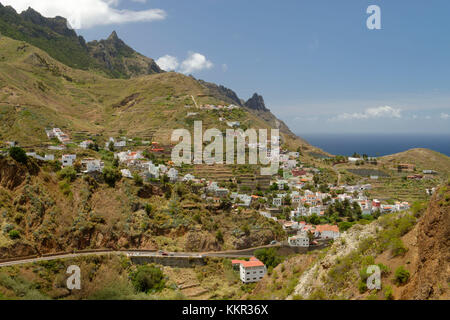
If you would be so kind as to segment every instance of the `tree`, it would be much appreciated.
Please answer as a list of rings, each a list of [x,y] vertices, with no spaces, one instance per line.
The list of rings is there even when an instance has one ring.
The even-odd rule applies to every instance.
[[[115,187],[116,182],[120,180],[122,176],[120,171],[116,168],[110,167],[105,167],[103,171],[103,176],[106,183],[111,187]]]
[[[109,151],[113,152],[115,151],[114,142],[112,141],[110,141],[108,145],[108,147]]]
[[[265,248],[263,249],[259,249],[254,252],[256,258],[257,258],[265,264],[267,268],[271,268],[270,267],[274,268],[279,265],[282,261],[282,257],[278,255],[275,248]]]
[[[131,280],[133,284],[137,291],[147,293],[153,291],[161,291],[165,286],[165,282],[164,275],[162,270],[152,265],[144,265],[142,266],[138,266],[136,271],[131,274]]]
[[[138,173],[134,173],[133,175],[133,179],[136,186],[142,186],[143,184],[143,179]]]
[[[25,151],[22,148],[18,147],[11,147],[9,150],[9,155],[16,161],[24,164],[26,163],[28,158]]]
[[[224,242],[224,238],[223,234],[221,230],[218,230],[216,234],[216,239],[219,243],[223,243]]]

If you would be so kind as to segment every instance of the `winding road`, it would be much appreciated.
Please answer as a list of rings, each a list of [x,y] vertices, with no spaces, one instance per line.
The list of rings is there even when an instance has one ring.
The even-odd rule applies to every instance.
[[[20,265],[44,261],[49,261],[61,259],[67,259],[94,255],[99,256],[112,254],[121,255],[126,255],[130,257],[155,257],[171,259],[172,258],[196,258],[200,259],[205,257],[222,258],[247,257],[253,257],[253,251],[264,248],[279,247],[282,245],[280,243],[275,245],[270,245],[233,251],[211,252],[200,253],[186,252],[169,252],[164,254],[157,252],[141,250],[119,251],[96,251],[72,253],[65,253],[46,256],[23,258],[17,257],[19,258],[13,260],[0,262],[0,267],[4,267]]]

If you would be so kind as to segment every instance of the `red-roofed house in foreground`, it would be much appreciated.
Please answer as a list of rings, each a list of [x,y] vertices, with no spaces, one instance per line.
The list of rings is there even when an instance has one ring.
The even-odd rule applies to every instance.
[[[235,266],[239,265],[240,273],[240,278],[242,282],[246,283],[259,282],[263,278],[267,271],[265,265],[261,261],[254,257],[252,257],[249,261],[239,260],[232,260],[232,265]]]

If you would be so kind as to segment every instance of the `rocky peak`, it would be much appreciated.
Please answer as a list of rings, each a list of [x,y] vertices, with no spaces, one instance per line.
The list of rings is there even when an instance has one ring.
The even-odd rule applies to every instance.
[[[265,103],[263,97],[255,93],[245,104],[245,106],[251,109],[259,111],[268,111],[270,110],[266,108]]]

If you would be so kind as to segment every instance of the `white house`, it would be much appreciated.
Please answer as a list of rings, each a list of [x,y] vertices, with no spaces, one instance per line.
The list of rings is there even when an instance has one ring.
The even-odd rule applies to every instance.
[[[186,174],[183,178],[182,180],[184,181],[182,182],[186,182],[191,181],[195,179],[195,178],[196,177],[191,174]]]
[[[302,232],[295,236],[293,236],[288,238],[288,242],[291,247],[309,247],[309,238],[306,232]]]
[[[240,278],[243,283],[250,283],[259,282],[264,276],[267,272],[265,265],[259,260],[253,257],[248,261],[236,260],[232,260],[232,264],[235,266],[239,264]]]
[[[170,168],[172,169],[168,170],[167,176],[168,176],[171,182],[176,182],[178,179],[178,171],[174,168]]]
[[[123,177],[128,178],[132,179],[130,178],[134,178],[133,177],[129,169],[122,169],[121,171],[120,169],[122,176]]]
[[[110,137],[108,141],[105,144],[105,148],[108,149],[111,142],[112,142],[115,148],[121,148],[126,147],[126,139],[125,139],[121,141],[115,141],[115,139],[111,137]]]
[[[103,172],[104,166],[104,165],[103,161],[89,158],[90,159],[83,159],[81,162],[81,163],[85,168],[84,173],[99,172]]]
[[[91,140],[84,140],[86,141],[82,141],[79,145],[80,147],[84,149],[88,149],[90,145],[94,145],[94,142]]]
[[[280,207],[282,204],[282,198],[274,198],[273,201],[273,206],[278,207]]]
[[[335,239],[340,237],[340,234],[338,226],[334,225],[317,225],[316,228],[316,235],[320,236],[323,239]]]
[[[76,159],[76,155],[70,154],[66,154],[68,155],[62,155],[62,161],[61,159],[62,165],[63,167],[72,166],[73,166],[73,164]]]

